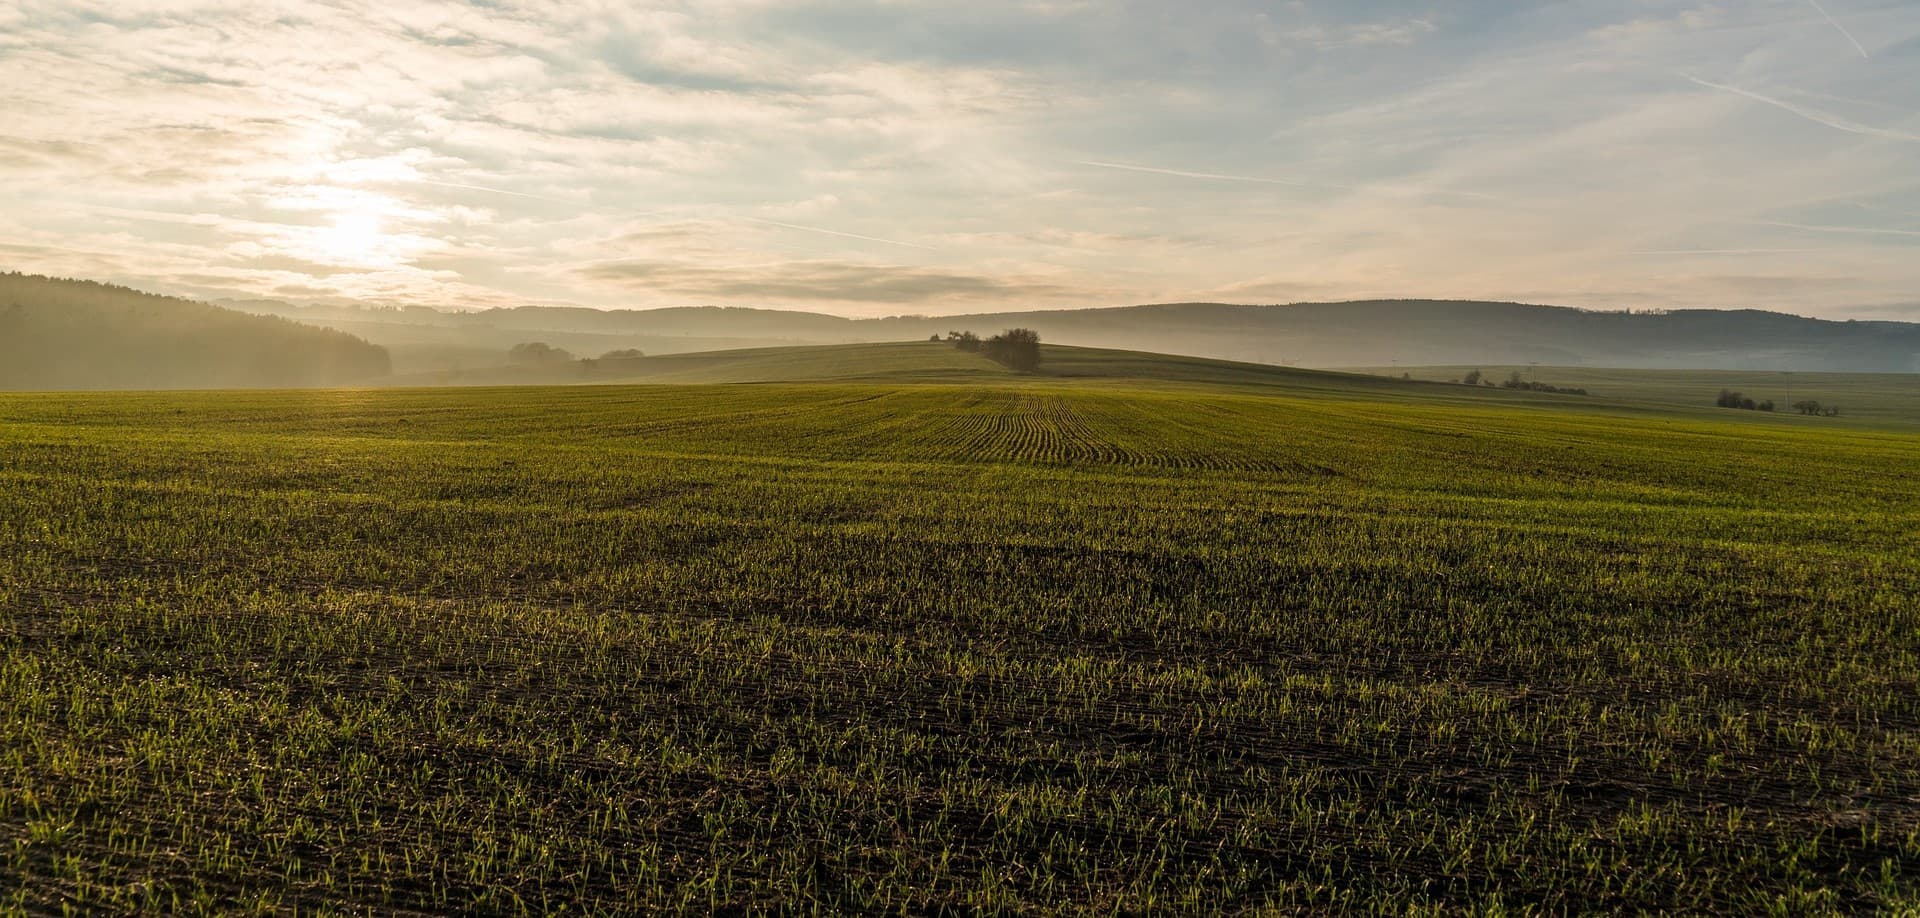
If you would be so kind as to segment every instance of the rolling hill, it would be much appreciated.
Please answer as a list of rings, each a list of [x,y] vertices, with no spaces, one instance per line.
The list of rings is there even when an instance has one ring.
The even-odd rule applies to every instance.
[[[1378,399],[1464,405],[1508,405],[1714,417],[1732,421],[1789,420],[1791,400],[1808,397],[1844,409],[1844,416],[1815,423],[1911,428],[1920,424],[1920,376],[1885,373],[1779,373],[1597,369],[1543,366],[1517,368],[1522,375],[1550,387],[1588,390],[1584,395],[1457,384],[1467,368],[1427,367],[1331,371],[1146,352],[1044,344],[1044,361],[1037,373],[1017,373],[976,353],[961,352],[945,342],[910,341],[851,345],[810,345],[724,350],[613,359],[572,360],[541,366],[499,366],[454,372],[415,373],[390,377],[388,384],[409,387],[472,386],[799,384],[835,383],[1050,387],[1258,394],[1301,398]],[[1717,391],[1730,388],[1775,401],[1782,407],[1772,414],[1720,411],[1713,406]],[[1489,380],[1504,379],[1516,368],[1492,367],[1482,373]]]
[[[343,332],[100,283],[9,273],[0,275],[0,389],[29,390],[287,387],[347,385],[378,380],[392,372],[387,350]]]
[[[1758,310],[1599,311],[1518,303],[1409,300],[1259,306],[1193,303],[1081,309],[855,319],[795,311],[712,307],[629,310],[529,307],[457,313],[420,309],[348,309],[253,301],[231,305],[346,330],[392,348],[403,372],[485,365],[516,343],[539,340],[588,357],[623,347],[662,353],[798,344],[827,344],[920,339],[958,329],[986,334],[1011,327],[1033,328],[1048,342],[1312,367],[1531,363],[1657,369],[1727,369],[1862,372],[1920,372],[1920,323],[1824,320]]]

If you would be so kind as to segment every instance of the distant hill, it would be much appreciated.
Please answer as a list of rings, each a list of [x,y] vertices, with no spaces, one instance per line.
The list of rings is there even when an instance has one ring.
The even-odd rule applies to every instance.
[[[463,313],[423,310],[308,308],[261,302],[232,304],[239,308],[282,315],[346,330],[392,348],[405,371],[494,364],[516,342],[539,340],[588,358],[620,347],[656,354],[748,347],[910,340],[957,329],[989,333],[1016,326],[1036,329],[1047,342],[1311,367],[1503,364],[1542,364],[1657,369],[1729,369],[1864,372],[1920,372],[1920,323],[1822,320],[1759,310],[1690,310],[1617,312],[1499,302],[1397,300],[1259,306],[1197,303],[856,320],[788,310],[704,307],[612,311],[534,306]]]
[[[391,366],[387,350],[342,332],[94,282],[7,273],[0,275],[0,389],[20,390],[280,387],[343,385],[370,382],[390,374]]]
[[[1920,370],[1920,323],[1831,321],[1756,310],[1693,310],[1617,312],[1510,303],[1412,300],[1245,306],[1200,303],[948,318],[930,324],[1027,325],[1049,340],[1092,346],[1150,350],[1256,362],[1331,367],[1422,364],[1527,363],[1645,368],[1828,370],[1838,372],[1908,372]]]

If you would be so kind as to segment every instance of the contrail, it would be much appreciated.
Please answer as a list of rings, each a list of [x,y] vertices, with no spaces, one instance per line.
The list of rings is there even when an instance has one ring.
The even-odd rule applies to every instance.
[[[1870,59],[1870,54],[1858,40],[1836,18],[1832,16],[1818,0],[1808,0],[1809,4],[1813,6],[1830,24],[1851,42],[1863,59]]]
[[[1920,212],[1909,211],[1861,202],[1847,202],[1852,206],[1863,209],[1871,210],[1903,216],[1920,218]]]
[[[744,216],[734,215],[732,219],[802,231],[855,239],[902,247],[934,251],[940,251],[935,247],[810,226],[801,225]]]
[[[1898,112],[1904,115],[1911,115],[1920,114],[1920,108],[1909,107],[1871,99],[1860,99],[1841,96],[1806,89],[1796,88],[1791,91],[1798,95],[1826,99],[1832,101],[1853,105],[1870,106]]]
[[[1480,193],[1430,189],[1396,188],[1392,186],[1370,186],[1325,182],[1309,182],[1283,179],[1170,169],[1101,161],[1073,161],[1078,165],[1118,170],[1210,180],[1265,184],[1304,188],[1358,191],[1398,191],[1407,193],[1459,197],[1487,200],[1496,200],[1495,196]]]
[[[1202,179],[1278,185],[1307,188],[1334,188],[1350,190],[1350,186],[1324,183],[1312,183],[1279,179],[1169,169],[1099,161],[1075,161],[1076,165],[1091,166],[1110,169]]]
[[[1807,253],[1825,251],[1825,249],[1807,248],[1785,248],[1763,249],[1686,249],[1629,251],[1622,254],[1633,256],[1685,256],[1708,255],[1745,255]]]
[[[1808,120],[1834,129],[1865,136],[1873,136],[1920,143],[1920,135],[1867,125],[1734,86],[1713,82],[1682,72],[1681,77],[1698,85],[1727,92],[1782,109]]]
[[[1872,235],[1884,235],[1908,237],[1920,237],[1920,230],[1913,230],[1805,224],[1770,221],[1759,221],[1753,225],[1832,233]]]
[[[538,195],[476,185],[446,182],[423,179],[412,179],[413,183],[480,191],[503,195],[513,196],[561,204],[571,205],[575,203],[554,198]]]

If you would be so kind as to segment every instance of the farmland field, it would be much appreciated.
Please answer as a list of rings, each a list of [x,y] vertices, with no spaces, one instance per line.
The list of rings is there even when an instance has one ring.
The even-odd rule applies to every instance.
[[[0,396],[0,909],[545,913],[790,908],[847,911],[1684,910],[1797,913],[1920,908],[1920,435],[1845,422],[1678,411],[1307,374],[1209,387],[1190,360],[1166,378],[1011,378],[956,364],[957,381]]]
[[[1840,408],[1846,417],[1887,426],[1920,428],[1920,374],[1737,371],[1733,370],[1664,370],[1542,366],[1368,368],[1354,371],[1395,376],[1405,373],[1414,380],[1457,381],[1470,371],[1479,370],[1486,381],[1497,384],[1514,373],[1552,385],[1583,388],[1614,400],[1631,400],[1677,407],[1702,408],[1713,406],[1718,392],[1731,390],[1759,400],[1774,400],[1778,413],[1792,413],[1791,403],[1808,397]]]

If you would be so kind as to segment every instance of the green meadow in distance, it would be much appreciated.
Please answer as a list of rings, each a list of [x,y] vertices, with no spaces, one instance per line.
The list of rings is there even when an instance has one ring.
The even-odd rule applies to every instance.
[[[0,393],[0,909],[544,913],[726,910],[1124,912],[1567,910],[1801,912],[1920,909],[1920,439],[1891,397],[1869,418],[1768,416],[1631,393],[1568,397],[1048,346],[1045,375],[1024,376],[924,343],[645,358],[604,378],[674,384],[248,392]]]

